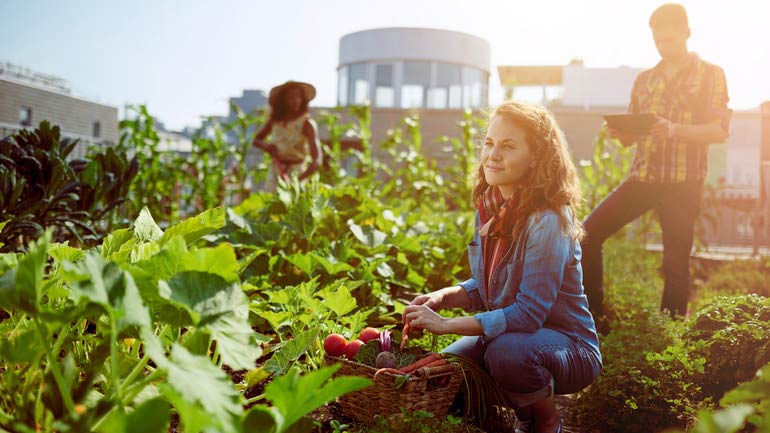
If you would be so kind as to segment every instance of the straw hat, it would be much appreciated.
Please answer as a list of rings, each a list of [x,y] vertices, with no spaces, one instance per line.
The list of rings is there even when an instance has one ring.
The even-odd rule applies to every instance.
[[[312,100],[316,95],[315,87],[308,83],[289,80],[285,83],[275,87],[270,90],[269,95],[269,102],[270,106],[275,107],[278,101],[278,99],[284,90],[289,87],[295,86],[301,89],[305,100],[308,101]]]

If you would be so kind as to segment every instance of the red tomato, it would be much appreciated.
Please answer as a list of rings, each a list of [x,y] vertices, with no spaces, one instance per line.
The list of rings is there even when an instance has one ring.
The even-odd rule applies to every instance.
[[[346,353],[346,357],[349,359],[353,359],[355,356],[359,351],[361,346],[365,344],[362,340],[358,339],[354,340],[352,340],[347,346]]]
[[[379,338],[380,332],[375,328],[371,327],[367,327],[360,333],[359,338],[359,339],[365,343],[366,343],[371,340]]]
[[[342,356],[346,353],[347,345],[347,340],[343,336],[339,334],[333,333],[326,337],[323,344],[325,350],[328,355],[337,357]]]

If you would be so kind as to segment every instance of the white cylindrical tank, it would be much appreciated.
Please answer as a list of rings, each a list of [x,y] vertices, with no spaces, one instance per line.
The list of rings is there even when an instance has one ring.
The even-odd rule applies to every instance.
[[[486,40],[466,33],[445,30],[418,28],[383,28],[356,32],[341,37],[338,70],[338,105],[360,104],[369,101],[376,107],[445,109],[476,108],[487,105],[490,62],[490,45]]]

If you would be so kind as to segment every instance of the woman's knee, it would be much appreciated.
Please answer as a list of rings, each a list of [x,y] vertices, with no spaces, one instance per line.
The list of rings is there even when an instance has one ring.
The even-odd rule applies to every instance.
[[[480,364],[483,362],[484,350],[484,345],[481,337],[462,337],[451,344],[441,351],[444,353],[449,353],[466,357],[471,359]]]
[[[484,359],[485,365],[490,375],[505,389],[510,391],[527,392],[539,389],[548,384],[551,379],[550,374],[543,366],[537,350],[532,344],[532,340],[523,334],[517,338],[512,334],[505,334],[488,343]]]

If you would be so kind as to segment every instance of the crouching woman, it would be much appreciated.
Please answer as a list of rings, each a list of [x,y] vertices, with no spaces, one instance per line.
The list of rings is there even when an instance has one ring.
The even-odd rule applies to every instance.
[[[562,421],[554,402],[554,394],[574,393],[590,385],[599,374],[602,364],[595,324],[590,312],[582,283],[580,239],[584,233],[576,214],[581,198],[577,175],[562,132],[549,112],[540,106],[509,101],[493,110],[482,148],[473,198],[476,211],[474,237],[468,248],[472,278],[456,285],[416,297],[404,311],[405,320],[412,329],[424,329],[437,334],[456,334],[464,336],[446,348],[443,352],[458,354],[472,359],[485,369],[502,389],[510,406],[514,408],[519,421],[518,430],[524,432],[560,432]],[[437,313],[440,309],[457,307],[478,313],[471,316],[445,318]]]

